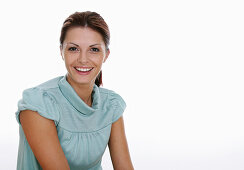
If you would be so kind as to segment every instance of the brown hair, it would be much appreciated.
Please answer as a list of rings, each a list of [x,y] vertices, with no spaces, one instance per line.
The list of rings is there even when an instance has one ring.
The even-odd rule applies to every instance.
[[[67,32],[70,28],[77,27],[88,27],[96,31],[102,35],[104,43],[105,43],[106,50],[109,50],[108,45],[109,47],[110,39],[110,32],[108,26],[104,20],[98,13],[89,11],[85,11],[87,12],[76,12],[68,17],[64,22],[61,30],[60,41],[60,45],[62,46],[64,40]],[[102,71],[100,71],[100,72],[96,78],[95,83],[98,87],[101,85],[102,85]]]

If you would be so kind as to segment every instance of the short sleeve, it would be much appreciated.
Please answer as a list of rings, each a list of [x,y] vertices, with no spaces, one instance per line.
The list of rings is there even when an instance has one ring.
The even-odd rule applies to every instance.
[[[112,121],[113,123],[119,119],[122,115],[126,107],[126,104],[122,97],[118,94],[112,91],[110,94],[110,103],[114,110],[113,111],[113,116]]]
[[[31,88],[23,91],[22,98],[18,103],[18,109],[16,113],[16,118],[19,124],[20,124],[19,115],[20,111],[26,110],[30,110],[38,112],[40,115],[48,119],[54,120],[56,127],[59,121],[59,112],[55,100],[48,94],[49,93],[42,90],[35,87],[36,88]]]

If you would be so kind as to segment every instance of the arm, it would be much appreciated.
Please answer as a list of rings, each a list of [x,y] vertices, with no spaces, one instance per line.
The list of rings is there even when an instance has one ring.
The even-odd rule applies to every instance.
[[[41,166],[44,170],[69,170],[69,166],[66,158],[61,147],[58,137],[56,127],[53,120],[50,120],[45,118],[41,116],[36,112],[29,110],[23,110],[25,111],[21,111],[20,116],[19,114],[21,124],[25,135],[28,142],[34,154]]]
[[[108,142],[111,157],[113,166],[115,170],[132,170],[134,169],[130,158],[129,151],[126,139],[124,127],[123,116],[116,121],[116,122],[112,124],[111,135],[110,134],[109,144]]]

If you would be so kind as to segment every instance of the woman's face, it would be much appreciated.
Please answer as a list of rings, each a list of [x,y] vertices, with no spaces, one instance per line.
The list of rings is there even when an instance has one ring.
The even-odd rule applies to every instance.
[[[65,39],[61,48],[61,54],[65,62],[66,70],[67,68],[68,74],[67,78],[70,84],[84,85],[86,84],[89,85],[93,85],[97,76],[101,69],[103,61],[105,62],[109,54],[109,50],[106,50],[104,42],[102,36],[97,32],[87,27],[75,27],[69,29],[66,34]]]

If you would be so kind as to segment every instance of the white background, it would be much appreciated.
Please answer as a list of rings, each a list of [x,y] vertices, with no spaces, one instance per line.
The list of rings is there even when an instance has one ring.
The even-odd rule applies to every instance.
[[[0,169],[16,169],[16,165],[18,145],[18,125],[15,119],[15,112],[17,108],[17,103],[21,96],[24,89],[32,87],[57,76],[64,75],[66,71],[59,52],[59,40],[60,30],[63,22],[68,16],[76,11],[95,11],[101,14],[107,22],[111,30],[111,55],[103,67],[104,86],[117,92],[127,101],[127,108],[124,114],[127,138],[134,167],[139,170],[150,170],[154,169],[167,170],[244,170],[244,66],[244,8],[243,1],[231,0],[196,0],[144,1],[140,0],[122,1],[91,0],[41,1],[12,1],[0,2],[0,72],[1,76],[0,101],[1,105],[0,120]],[[104,169],[113,169],[107,150],[102,161]]]

